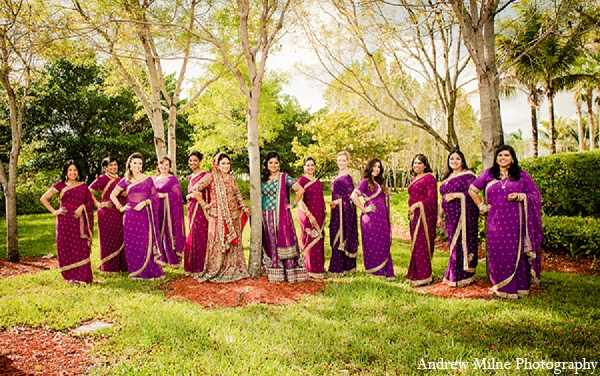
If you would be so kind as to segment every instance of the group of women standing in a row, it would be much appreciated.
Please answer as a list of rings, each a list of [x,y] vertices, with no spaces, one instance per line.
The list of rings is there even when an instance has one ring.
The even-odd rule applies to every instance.
[[[250,212],[231,174],[231,161],[224,152],[214,156],[212,172],[200,171],[201,153],[193,152],[189,157],[190,174],[187,197],[189,234],[185,235],[182,193],[178,179],[170,173],[170,159],[160,159],[155,177],[142,174],[143,158],[139,153],[132,154],[127,161],[124,180],[117,176],[118,164],[113,158],[106,158],[102,163],[105,172],[88,187],[80,181],[81,171],[73,161],[68,162],[63,172],[63,178],[42,196],[41,201],[57,218],[57,247],[60,270],[66,280],[75,283],[91,283],[90,245],[93,225],[93,204],[98,207],[101,272],[128,271],[131,277],[148,279],[163,277],[162,265],[181,265],[200,281],[229,282],[248,277],[241,237],[243,223],[249,219]],[[440,188],[442,210],[438,210],[437,181],[424,154],[417,154],[412,162],[413,181],[408,188],[411,243],[411,258],[406,279],[416,286],[432,283],[432,259],[437,223],[448,235],[450,257],[443,281],[451,286],[464,286],[473,282],[478,260],[478,215],[487,214],[488,272],[493,291],[500,296],[515,297],[527,294],[531,282],[539,282],[541,236],[540,195],[530,176],[520,169],[514,150],[506,145],[497,150],[493,166],[477,177],[468,168],[463,154],[457,150],[450,154]],[[270,282],[302,282],[309,278],[322,279],[325,273],[324,228],[326,209],[322,184],[315,176],[315,160],[309,157],[304,160],[304,175],[296,181],[280,169],[280,158],[277,152],[269,152],[265,158],[261,174],[263,239],[263,268]],[[338,174],[331,184],[332,196],[329,234],[332,251],[328,273],[341,274],[355,271],[358,246],[357,207],[362,213],[360,217],[364,266],[366,273],[391,279],[395,277],[391,253],[391,231],[389,193],[384,180],[382,163],[377,159],[370,160],[363,170],[362,181],[355,187],[348,169],[350,155],[344,151],[337,154]],[[297,206],[301,232],[299,243],[290,209]],[[58,192],[61,196],[61,207],[55,211],[47,199]],[[486,205],[477,194],[485,189]],[[100,192],[101,200],[97,201],[92,191]],[[296,193],[293,202],[289,196],[290,189]]]
[[[493,166],[477,176],[468,169],[463,153],[456,149],[448,156],[446,169],[439,190],[442,195],[441,209],[438,213],[437,184],[426,157],[420,153],[413,160],[414,179],[408,189],[410,206],[409,210],[412,244],[412,254],[407,277],[415,287],[432,282],[431,261],[434,245],[436,223],[447,233],[450,255],[443,282],[455,287],[465,286],[473,282],[478,261],[478,215],[486,215],[487,270],[492,292],[501,297],[515,298],[529,294],[531,284],[539,284],[541,264],[540,251],[542,239],[541,210],[541,199],[539,191],[530,176],[520,168],[514,149],[504,144],[495,151]],[[478,196],[483,190],[485,202]]]

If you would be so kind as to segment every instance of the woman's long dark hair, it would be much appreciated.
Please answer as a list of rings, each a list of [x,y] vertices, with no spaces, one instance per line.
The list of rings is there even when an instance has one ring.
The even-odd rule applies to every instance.
[[[490,168],[490,172],[496,180],[501,180],[502,178],[500,174],[500,166],[498,165],[497,158],[500,152],[508,150],[512,156],[513,162],[508,169],[509,177],[513,180],[520,180],[520,174],[522,170],[518,163],[518,159],[516,155],[515,150],[509,145],[502,145],[496,149],[494,156],[493,166]]]
[[[380,160],[376,158],[372,158],[374,159],[369,160],[365,167],[363,171],[363,178],[367,179],[369,190],[374,191],[374,181],[380,185],[384,193],[387,194],[387,188],[385,184],[385,180],[383,176],[384,170],[383,166]],[[374,167],[376,163],[379,163],[380,171],[378,175],[373,179],[372,172]]]
[[[458,147],[457,147],[449,154],[447,158],[447,162],[442,177],[442,181],[448,178],[449,176],[453,171],[449,164],[450,158],[452,155],[457,154],[461,159],[461,166],[462,170],[469,170],[464,154],[460,151]]]
[[[78,163],[77,163],[73,160],[68,160],[64,166],[63,169],[61,177],[61,182],[66,183],[68,179],[67,174],[68,169],[72,164],[76,167],[78,174],[77,178],[76,179],[77,181],[81,181],[82,177],[82,170]]]
[[[413,167],[413,164],[416,159],[420,160],[425,166],[424,174],[425,173],[429,173],[433,172],[428,161],[427,157],[423,154],[419,153],[420,154],[416,154],[414,158],[412,159],[410,167],[410,173],[412,176],[416,176],[416,172],[415,174]]]
[[[269,152],[268,152],[263,162],[263,168],[261,171],[261,181],[264,182],[268,181],[269,178],[271,173],[268,168],[268,162],[273,158],[277,158],[277,160],[281,163],[280,157],[278,153],[275,151],[271,151]]]

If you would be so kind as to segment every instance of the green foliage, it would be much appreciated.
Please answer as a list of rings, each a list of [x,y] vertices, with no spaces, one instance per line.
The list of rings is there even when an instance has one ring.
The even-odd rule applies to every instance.
[[[16,188],[16,201],[17,215],[32,214],[47,213],[47,209],[43,206],[39,200],[41,196],[45,193],[50,186],[46,187],[42,187],[34,184],[28,184],[24,185],[18,185]],[[0,192],[0,217],[4,217],[6,212],[5,206],[6,202],[3,192]],[[50,200],[50,202],[55,208],[59,207],[59,195],[54,195]]]
[[[587,216],[600,217],[600,177],[600,150],[590,152],[564,153],[520,161],[522,168],[530,174],[538,187],[542,197],[542,209],[544,214],[550,216]]]
[[[240,90],[239,84],[230,74],[226,77],[212,84],[190,107],[188,111],[189,116],[188,120],[193,127],[191,135],[193,143],[188,150],[197,150],[206,155],[205,159],[212,160],[212,156],[221,151],[227,152],[232,160],[232,168],[239,172],[247,172],[248,168],[247,143],[247,118],[246,114],[247,100]],[[281,92],[282,78],[272,74],[264,81],[259,106],[259,135],[261,144],[274,140],[283,127],[282,120],[283,116],[279,96]]]
[[[154,155],[152,130],[145,117],[136,117],[138,106],[132,91],[127,89],[120,89],[114,94],[109,95],[105,93],[105,73],[101,67],[92,63],[82,64],[75,64],[67,60],[61,59],[47,64],[43,73],[43,78],[33,84],[31,91],[32,102],[26,110],[24,121],[24,141],[33,145],[30,160],[24,162],[23,169],[27,171],[52,170],[61,169],[67,160],[73,159],[81,165],[85,179],[91,182],[101,171],[100,162],[104,157],[111,155],[119,160],[122,168],[128,155],[135,151],[139,151],[147,157]]]
[[[543,226],[543,242],[542,246],[545,250],[563,252],[568,252],[573,258],[580,254],[585,254],[600,257],[600,219],[589,217],[573,217],[557,216],[551,217],[547,216],[543,216],[542,220]]]
[[[390,137],[387,132],[381,129],[379,121],[361,115],[353,111],[351,112],[336,112],[318,115],[306,124],[298,124],[297,127],[305,134],[309,135],[314,143],[306,145],[301,143],[297,137],[292,143],[292,151],[300,156],[312,156],[320,167],[319,176],[336,170],[336,160],[338,151],[347,150],[351,156],[350,167],[360,171],[369,160],[376,157],[383,161],[388,161],[390,154],[399,151],[404,141],[396,137]],[[302,160],[298,160],[297,164],[302,165]]]
[[[244,199],[249,200],[250,198],[250,181],[248,180],[236,179],[236,182],[239,189]]]

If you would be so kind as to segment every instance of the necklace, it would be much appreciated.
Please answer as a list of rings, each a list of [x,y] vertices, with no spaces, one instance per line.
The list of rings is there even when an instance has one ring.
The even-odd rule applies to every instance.
[[[500,173],[500,177],[501,179],[500,181],[502,189],[504,190],[506,189],[506,185],[508,181],[509,176],[508,174]]]

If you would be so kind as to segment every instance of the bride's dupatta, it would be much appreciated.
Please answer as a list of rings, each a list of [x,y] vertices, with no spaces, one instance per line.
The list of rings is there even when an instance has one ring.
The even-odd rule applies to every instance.
[[[280,260],[291,259],[297,256],[297,250],[294,232],[296,230],[289,225],[294,222],[286,217],[291,215],[287,208],[287,196],[286,183],[287,173],[280,173],[278,190],[277,195],[276,213],[277,239],[277,254]]]

